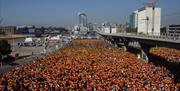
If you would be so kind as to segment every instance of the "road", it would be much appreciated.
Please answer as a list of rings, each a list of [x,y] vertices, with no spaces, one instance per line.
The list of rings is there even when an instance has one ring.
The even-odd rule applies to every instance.
[[[19,39],[9,40],[7,41],[11,44],[12,48],[13,51],[12,51],[11,55],[15,55],[17,53],[19,54],[19,58],[21,59],[18,59],[11,63],[9,63],[0,67],[0,73],[6,72],[14,69],[17,67],[21,67],[23,65],[33,61],[36,61],[37,59],[49,54],[50,53],[51,53],[61,48],[67,44],[66,42],[59,41],[55,42],[51,42],[47,48],[48,48],[46,52],[46,54],[42,54],[44,51],[45,46],[44,48],[44,46],[38,47],[21,47],[17,46],[18,41],[19,42],[23,42],[24,40],[24,38]]]

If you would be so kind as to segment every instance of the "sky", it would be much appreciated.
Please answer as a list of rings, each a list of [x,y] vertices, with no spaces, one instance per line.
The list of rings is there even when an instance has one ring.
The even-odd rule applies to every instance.
[[[84,12],[87,14],[88,18],[88,22],[99,23],[103,23],[101,22],[108,21],[112,23],[123,24],[124,24],[129,21],[129,15],[134,11],[142,7],[142,4],[147,2],[151,0],[0,0],[0,20],[2,20],[1,26],[2,25],[25,25],[46,26],[66,26],[73,25],[77,24],[78,20],[77,12]],[[156,5],[162,9],[162,25],[175,24],[180,24],[180,0],[160,0],[160,2]]]

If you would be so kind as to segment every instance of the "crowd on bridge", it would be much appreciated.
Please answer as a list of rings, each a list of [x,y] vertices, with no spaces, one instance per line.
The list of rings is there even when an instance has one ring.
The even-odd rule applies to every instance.
[[[73,47],[70,45],[63,48],[51,55],[40,59],[31,63],[25,65],[12,71],[2,74],[0,78],[0,90],[9,91],[75,91],[79,90],[94,91],[136,91],[160,91],[158,90],[167,91],[178,91],[178,86],[174,84],[173,76],[166,68],[162,67],[158,67],[150,63],[146,63],[141,60],[137,59],[137,57],[131,53],[125,52],[122,49],[118,48],[100,46],[96,46],[97,43],[99,45],[98,41],[92,40],[76,40],[72,42]],[[89,43],[95,46],[83,46],[87,44],[85,43]],[[81,44],[78,46],[76,45]]]

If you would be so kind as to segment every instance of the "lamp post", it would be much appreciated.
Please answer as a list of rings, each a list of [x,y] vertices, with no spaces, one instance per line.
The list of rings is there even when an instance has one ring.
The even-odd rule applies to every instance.
[[[149,17],[147,15],[146,19],[147,23],[146,21],[147,25],[147,34],[148,36],[148,31],[149,25],[148,27],[149,23],[148,20],[149,22]]]
[[[155,7],[154,5],[152,9],[153,9],[152,13],[153,11],[152,15],[153,13],[152,18],[152,34],[153,36],[154,32],[155,20],[154,21],[155,17]]]
[[[149,23],[149,18],[150,17],[146,16],[146,19],[141,19],[144,20],[146,21],[146,34],[148,35]]]
[[[146,19],[141,19],[144,20],[146,21],[146,34],[148,35],[149,22],[149,18],[150,17],[146,16]]]

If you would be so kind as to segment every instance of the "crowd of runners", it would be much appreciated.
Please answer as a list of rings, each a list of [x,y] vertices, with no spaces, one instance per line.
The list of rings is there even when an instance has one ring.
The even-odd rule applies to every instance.
[[[175,49],[161,47],[155,48],[157,47],[153,48],[150,50],[151,55],[152,54],[158,56],[162,58],[167,59],[167,61],[173,62],[180,63],[180,51]]]
[[[71,42],[71,45],[66,46],[58,51],[48,56],[42,58],[37,61],[34,61],[12,71],[7,72],[1,75],[0,80],[0,90],[9,91],[178,91],[178,85],[174,84],[174,76],[164,67],[160,67],[156,66],[152,63],[146,63],[138,58],[133,54],[126,52],[119,48],[113,48],[115,47],[101,45],[103,41],[97,40],[76,40]]]

